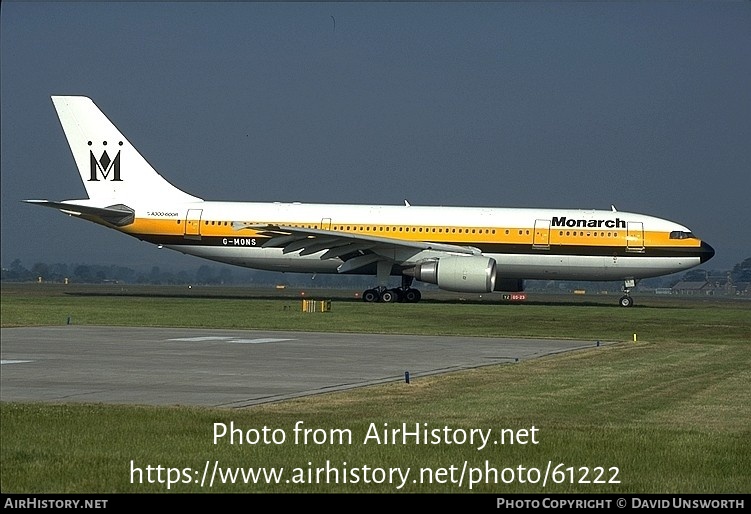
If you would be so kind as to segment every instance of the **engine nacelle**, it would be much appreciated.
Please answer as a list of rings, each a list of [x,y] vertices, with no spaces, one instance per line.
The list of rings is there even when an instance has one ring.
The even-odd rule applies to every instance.
[[[524,279],[504,279],[496,278],[495,286],[494,291],[511,292],[520,292],[524,291]]]
[[[418,280],[438,285],[439,288],[450,291],[480,293],[494,291],[496,276],[496,263],[494,259],[480,256],[474,256],[458,257],[444,257],[423,262],[404,272]]]

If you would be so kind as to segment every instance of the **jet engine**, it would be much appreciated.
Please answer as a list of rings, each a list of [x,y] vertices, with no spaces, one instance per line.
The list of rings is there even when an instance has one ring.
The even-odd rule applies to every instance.
[[[450,291],[480,293],[494,291],[496,276],[496,262],[492,258],[477,256],[471,256],[463,257],[457,256],[455,257],[444,257],[425,261],[410,269],[405,270],[404,273],[411,276],[420,281],[436,284],[442,289]]]

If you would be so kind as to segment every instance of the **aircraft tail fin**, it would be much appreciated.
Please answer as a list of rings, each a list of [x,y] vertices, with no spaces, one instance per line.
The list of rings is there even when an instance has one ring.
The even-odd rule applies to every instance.
[[[157,198],[167,201],[200,201],[201,199],[188,194],[169,183],[148,163],[118,129],[89,98],[80,96],[52,96],[52,100],[70,147],[84,185],[90,199],[100,205],[107,205],[132,202],[140,199]]]

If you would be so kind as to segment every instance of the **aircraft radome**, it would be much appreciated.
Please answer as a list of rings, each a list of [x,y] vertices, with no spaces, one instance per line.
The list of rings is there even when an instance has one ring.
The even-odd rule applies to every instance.
[[[180,190],[161,177],[88,97],[54,95],[52,99],[89,199],[57,201],[31,200],[27,202],[60,210],[154,244],[194,256],[244,267],[283,272],[327,273],[375,275],[374,286],[361,294],[366,302],[420,301],[420,291],[412,286],[415,280],[434,284],[445,290],[471,293],[522,292],[525,279],[623,281],[622,307],[633,305],[629,291],[639,279],[668,274],[691,268],[711,259],[715,251],[684,226],[665,219],[615,210],[595,210],[427,206],[399,205],[366,205],[206,201]],[[401,287],[387,287],[391,275],[401,276]]]

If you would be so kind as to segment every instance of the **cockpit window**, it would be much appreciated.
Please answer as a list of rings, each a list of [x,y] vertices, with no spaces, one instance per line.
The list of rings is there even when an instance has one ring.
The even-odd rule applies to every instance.
[[[695,237],[692,232],[678,231],[672,231],[670,234],[670,239],[684,239],[695,238]]]

